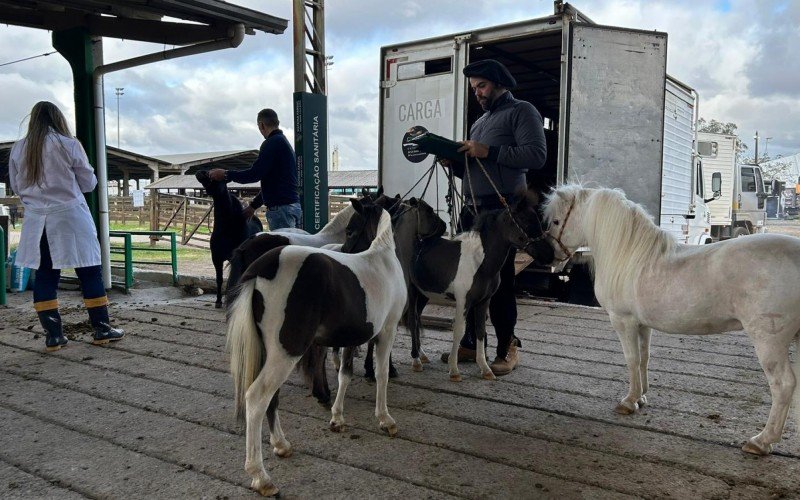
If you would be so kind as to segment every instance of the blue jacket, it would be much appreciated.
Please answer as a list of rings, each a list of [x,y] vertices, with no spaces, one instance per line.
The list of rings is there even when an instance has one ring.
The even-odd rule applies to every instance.
[[[252,201],[249,205],[256,209],[264,205],[271,207],[290,204],[299,202],[297,173],[296,168],[296,158],[292,147],[281,130],[273,130],[260,147],[259,156],[250,169],[239,171],[227,171],[227,180],[242,184],[260,181],[261,185],[261,191]]]

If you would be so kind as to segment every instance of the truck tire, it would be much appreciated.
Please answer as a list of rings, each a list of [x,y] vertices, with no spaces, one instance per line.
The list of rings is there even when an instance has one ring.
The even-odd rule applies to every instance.
[[[734,230],[732,237],[737,238],[741,236],[745,236],[750,234],[749,230],[745,227],[741,226],[737,226]]]

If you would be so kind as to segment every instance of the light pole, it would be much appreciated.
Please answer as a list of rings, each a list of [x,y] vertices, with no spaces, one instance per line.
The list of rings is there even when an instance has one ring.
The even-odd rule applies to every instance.
[[[325,62],[324,60],[325,68],[325,90],[324,88],[325,95],[328,95],[328,68],[334,64],[333,57],[335,56],[331,55],[329,56],[325,56]]]
[[[759,135],[757,130],[754,137],[755,144],[754,161],[755,165],[758,165],[758,151]]]
[[[115,88],[115,92],[117,103],[117,147],[120,148],[120,115],[119,108],[120,96],[124,94],[124,88],[119,87]]]
[[[764,150],[764,154],[763,157],[768,159],[768,149],[769,141],[773,139],[772,137],[766,137],[765,140],[766,142]]]

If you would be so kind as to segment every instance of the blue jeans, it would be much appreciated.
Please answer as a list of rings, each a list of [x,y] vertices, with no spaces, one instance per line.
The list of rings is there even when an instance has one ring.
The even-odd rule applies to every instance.
[[[274,230],[286,228],[295,228],[301,226],[302,212],[299,202],[291,204],[269,207],[266,213],[266,219],[270,230]]]

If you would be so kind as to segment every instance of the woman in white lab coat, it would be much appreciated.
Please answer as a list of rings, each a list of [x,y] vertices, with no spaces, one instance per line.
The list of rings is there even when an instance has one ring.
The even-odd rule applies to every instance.
[[[9,179],[12,190],[19,195],[24,207],[24,220],[16,260],[17,265],[36,270],[34,289],[34,308],[46,333],[46,350],[51,351],[58,350],[69,342],[64,336],[58,307],[57,292],[61,269],[74,268],[80,280],[84,299],[94,331],[93,344],[103,344],[121,339],[125,334],[109,325],[108,301],[102,281],[100,249],[94,222],[82,193],[91,192],[97,184],[97,180],[79,141],[71,135],[64,115],[53,103],[43,101],[36,104],[31,111],[26,137],[14,144],[9,157]]]

